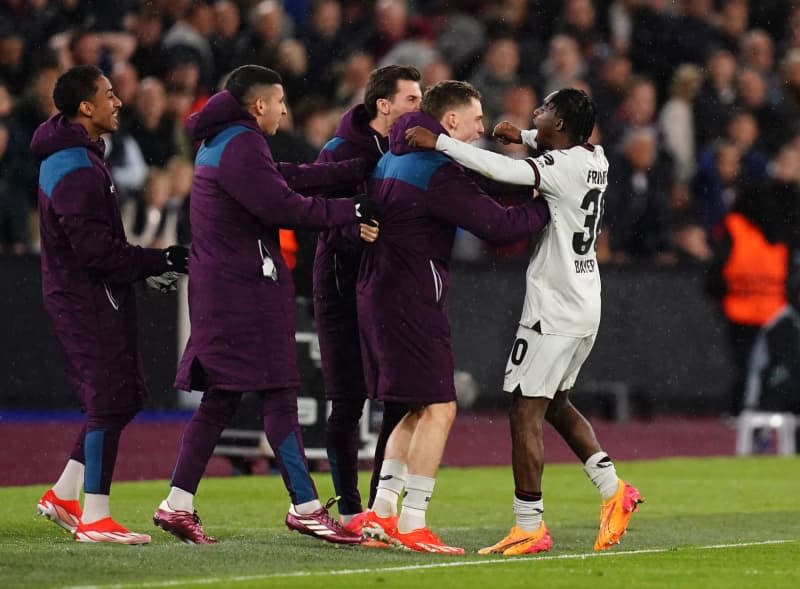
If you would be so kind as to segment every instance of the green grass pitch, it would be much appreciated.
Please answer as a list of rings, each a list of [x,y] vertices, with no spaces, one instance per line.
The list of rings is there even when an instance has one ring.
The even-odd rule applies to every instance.
[[[542,589],[584,587],[593,589],[638,588],[800,587],[800,458],[763,457],[746,459],[680,459],[618,463],[618,472],[641,490],[645,499],[622,543],[609,553],[592,553],[599,509],[599,496],[578,465],[549,465],[545,471],[545,518],[554,540],[554,550],[543,555],[515,558],[478,556],[474,551],[501,538],[513,522],[510,509],[512,489],[510,468],[441,469],[428,521],[448,543],[464,546],[470,554],[458,557],[334,546],[287,531],[282,521],[289,503],[278,477],[209,478],[202,483],[196,504],[208,532],[221,540],[216,546],[186,546],[152,526],[150,517],[168,488],[165,481],[114,484],[111,505],[116,518],[133,529],[153,534],[153,544],[140,547],[78,544],[57,526],[35,516],[35,503],[45,486],[0,488],[0,587],[102,587],[106,588],[191,587],[285,587],[446,589],[472,587]],[[328,475],[314,475],[323,498],[332,492]]]

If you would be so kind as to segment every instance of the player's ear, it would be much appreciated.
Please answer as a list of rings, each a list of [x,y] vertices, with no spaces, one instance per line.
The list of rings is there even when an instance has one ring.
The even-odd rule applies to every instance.
[[[94,109],[94,104],[86,100],[79,102],[78,111],[79,113],[87,117],[91,117]]]
[[[555,125],[556,130],[561,131],[563,131],[564,125],[564,120],[559,118]]]

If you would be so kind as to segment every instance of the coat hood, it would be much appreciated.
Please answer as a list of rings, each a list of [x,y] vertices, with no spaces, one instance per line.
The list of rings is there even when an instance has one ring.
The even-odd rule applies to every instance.
[[[428,114],[421,112],[411,112],[403,115],[394,122],[390,131],[390,144],[391,152],[396,155],[401,155],[416,151],[429,151],[421,148],[417,148],[409,146],[405,139],[405,133],[407,129],[416,126],[421,126],[429,130],[435,134],[444,134],[449,135],[441,124]]]
[[[370,121],[370,117],[364,104],[358,104],[347,111],[342,117],[336,129],[335,136],[343,138],[364,150],[376,150],[383,154],[388,150],[388,138],[384,137],[369,125]]]
[[[229,91],[225,90],[211,97],[201,111],[190,116],[187,125],[190,137],[194,140],[200,141],[214,136],[229,126],[236,124],[245,126],[259,132],[263,133],[259,127],[255,118],[242,107]]]
[[[104,154],[105,145],[102,140],[92,141],[85,128],[81,124],[71,121],[66,117],[59,113],[39,125],[33,136],[30,146],[35,157],[39,160],[43,160],[53,153],[67,148],[78,147],[84,147],[93,151],[102,159]]]

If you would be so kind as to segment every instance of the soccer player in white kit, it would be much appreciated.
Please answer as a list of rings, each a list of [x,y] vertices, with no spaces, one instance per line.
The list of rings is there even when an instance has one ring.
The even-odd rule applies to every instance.
[[[618,478],[612,461],[601,448],[589,422],[568,399],[580,369],[592,349],[600,319],[600,280],[595,251],[603,209],[603,197],[607,184],[608,162],[601,147],[586,143],[595,123],[595,104],[584,91],[568,88],[551,93],[534,113],[534,130],[522,131],[506,121],[497,125],[493,134],[505,142],[523,143],[542,152],[537,157],[517,160],[472,146],[442,134],[437,137],[421,128],[410,129],[405,136],[412,146],[433,147],[469,168],[497,181],[533,186],[550,207],[551,219],[533,253],[526,274],[526,292],[521,319],[505,371],[504,390],[512,394],[510,421],[515,492],[513,507],[517,522],[508,535],[494,545],[479,550],[481,554],[519,555],[548,551],[553,544],[544,521],[541,483],[544,461],[542,428],[545,419],[557,430],[584,465],[584,470],[602,495],[601,520],[594,550],[605,550],[618,543],[642,498],[637,489]]]

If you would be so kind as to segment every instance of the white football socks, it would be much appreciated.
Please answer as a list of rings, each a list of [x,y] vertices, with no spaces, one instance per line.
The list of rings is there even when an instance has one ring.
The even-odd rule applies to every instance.
[[[516,517],[516,526],[522,530],[531,532],[538,530],[542,523],[543,505],[543,500],[532,501],[528,501],[520,499],[515,495],[513,499],[513,511]]]
[[[409,474],[406,479],[405,494],[398,524],[398,531],[401,533],[407,533],[417,529],[426,528],[426,513],[433,491],[435,484],[435,478]]]
[[[380,478],[375,499],[373,503],[372,509],[379,517],[391,517],[397,515],[397,503],[404,488],[406,483],[407,471],[407,464],[390,458],[383,461],[380,473]]]
[[[605,452],[601,451],[592,455],[586,462],[584,466],[584,470],[592,482],[597,488],[600,493],[602,500],[605,501],[612,497],[617,491],[619,480],[613,463]]]
[[[321,502],[317,499],[313,499],[313,500],[294,505],[293,506],[296,513],[300,515],[308,515],[322,508]]]
[[[85,465],[70,458],[67,463],[65,468],[57,481],[53,487],[54,494],[60,499],[67,500],[79,500],[84,479]]]
[[[81,519],[83,523],[92,523],[105,518],[110,517],[110,508],[109,495],[86,493],[84,497],[84,504],[82,517]]]
[[[177,487],[172,486],[167,498],[160,504],[159,508],[168,511],[185,511],[190,513],[194,513],[193,500],[193,494]]]

